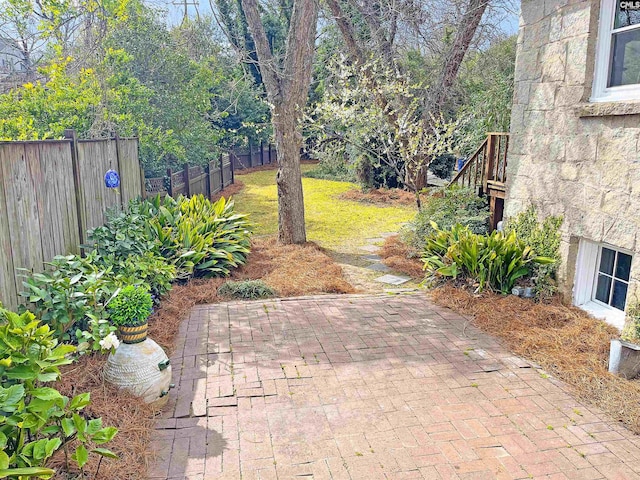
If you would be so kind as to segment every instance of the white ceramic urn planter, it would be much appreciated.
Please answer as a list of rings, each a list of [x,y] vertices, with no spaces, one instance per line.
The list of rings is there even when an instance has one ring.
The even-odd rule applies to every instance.
[[[147,403],[160,407],[164,405],[168,399],[167,395],[171,385],[171,367],[167,356],[164,351],[156,342],[148,338],[140,343],[129,344],[122,342],[115,351],[109,355],[104,371],[104,377],[106,381],[119,387],[143,399]]]

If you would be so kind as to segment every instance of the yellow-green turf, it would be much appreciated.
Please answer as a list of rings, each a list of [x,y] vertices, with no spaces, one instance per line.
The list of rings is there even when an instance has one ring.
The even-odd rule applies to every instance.
[[[350,248],[361,246],[369,243],[367,239],[378,237],[383,233],[398,231],[402,223],[409,221],[415,216],[416,208],[407,206],[380,206],[339,199],[340,195],[349,190],[358,188],[356,184],[309,178],[303,178],[307,239],[327,248],[343,247]],[[250,220],[255,226],[255,235],[273,234],[277,232],[277,193],[275,181],[276,170],[266,170],[238,176],[245,186],[242,191],[234,196],[236,211],[250,214]],[[313,169],[314,165],[302,165],[303,171]]]

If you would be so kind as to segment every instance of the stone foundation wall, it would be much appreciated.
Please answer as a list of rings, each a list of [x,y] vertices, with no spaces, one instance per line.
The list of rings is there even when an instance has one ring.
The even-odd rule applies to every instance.
[[[640,220],[640,103],[616,104],[589,104],[594,66],[600,0],[522,0],[522,7],[515,76],[515,93],[512,114],[505,216],[513,216],[531,204],[536,205],[541,216],[564,215],[562,252],[564,261],[560,274],[562,292],[571,296],[579,238],[583,238],[612,245],[635,253],[632,271],[633,283],[640,281],[640,241],[638,234]]]

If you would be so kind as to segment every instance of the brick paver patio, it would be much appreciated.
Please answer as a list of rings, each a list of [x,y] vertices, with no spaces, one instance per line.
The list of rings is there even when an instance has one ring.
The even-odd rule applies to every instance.
[[[640,440],[598,410],[575,401],[564,386],[527,362],[511,354],[494,339],[476,329],[462,317],[430,303],[422,294],[397,296],[329,296],[213,305],[195,308],[183,326],[172,361],[175,383],[164,418],[158,421],[152,447],[157,457],[151,469],[151,478],[192,479],[347,479],[550,478],[559,479],[640,478]]]

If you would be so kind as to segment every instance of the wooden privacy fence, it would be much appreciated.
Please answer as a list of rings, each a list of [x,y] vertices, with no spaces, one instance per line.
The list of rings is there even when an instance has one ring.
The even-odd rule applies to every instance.
[[[56,255],[79,252],[80,245],[86,242],[86,230],[104,224],[104,214],[110,208],[125,204],[131,199],[142,195],[143,176],[139,164],[137,139],[120,139],[78,140],[73,131],[65,131],[65,140],[54,140],[23,142],[0,142],[0,300],[6,307],[15,308],[18,304],[24,273],[21,269],[33,272],[42,271],[45,263]],[[120,173],[121,185],[118,191],[106,189],[103,176],[110,168]]]
[[[193,166],[185,165],[183,169],[175,172],[171,169],[167,169],[167,177],[147,178],[145,182],[146,189],[145,193],[147,197],[156,195],[176,197],[180,195],[190,196],[200,194],[208,198],[234,183],[234,168],[229,154],[225,154],[203,166]]]
[[[277,162],[277,155],[275,147],[270,142],[267,146],[261,143],[259,149],[254,149],[253,145],[249,143],[248,150],[232,150],[230,153],[234,170],[240,170],[278,163]]]

